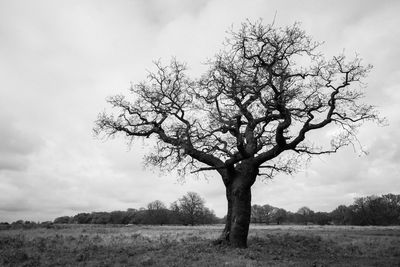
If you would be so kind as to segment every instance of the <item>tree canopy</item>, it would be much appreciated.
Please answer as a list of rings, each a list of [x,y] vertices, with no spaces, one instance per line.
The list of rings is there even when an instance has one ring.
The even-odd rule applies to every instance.
[[[182,170],[190,166],[196,170],[215,169],[220,172],[224,169],[251,157],[258,166],[280,171],[291,172],[296,166],[294,157],[278,157],[285,151],[292,151],[302,154],[313,154],[332,153],[355,140],[357,128],[366,120],[378,120],[374,106],[360,102],[364,96],[362,80],[371,69],[370,65],[364,66],[358,55],[348,61],[344,55],[336,56],[329,60],[325,59],[318,49],[322,43],[314,42],[297,24],[284,28],[277,28],[272,25],[264,25],[260,22],[245,22],[237,32],[231,32],[224,49],[208,62],[209,70],[196,80],[186,76],[187,66],[174,59],[166,67],[159,62],[155,62],[156,70],[149,73],[146,80],[137,84],[130,89],[131,99],[123,95],[111,96],[108,101],[117,113],[100,113],[96,125],[95,132],[110,135],[124,133],[128,138],[156,136],[157,150],[146,158],[148,162],[169,169],[178,167]],[[322,128],[330,123],[336,127],[329,147],[317,145],[306,137],[309,132]]]

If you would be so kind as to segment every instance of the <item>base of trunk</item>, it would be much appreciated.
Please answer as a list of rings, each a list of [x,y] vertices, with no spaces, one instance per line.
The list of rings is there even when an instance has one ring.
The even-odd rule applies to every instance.
[[[221,235],[217,239],[212,241],[212,244],[215,245],[221,245],[228,246],[230,245],[229,238],[229,232],[223,231]]]
[[[223,231],[220,237],[215,240],[211,241],[213,245],[219,245],[228,246],[236,248],[247,248],[247,234],[243,233],[246,231],[241,231],[236,234],[237,235],[232,235],[231,233]]]
[[[226,245],[237,248],[247,248],[247,239],[249,228],[251,212],[251,193],[250,188],[242,187],[232,187],[231,190],[227,190],[228,204],[228,212],[225,227],[221,235],[217,240],[213,241],[213,244],[218,245]]]

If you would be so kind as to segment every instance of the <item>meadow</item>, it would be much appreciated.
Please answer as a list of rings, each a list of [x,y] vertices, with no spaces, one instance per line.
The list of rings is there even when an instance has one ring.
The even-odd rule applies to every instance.
[[[4,230],[0,230],[0,266],[7,266],[400,266],[400,226],[386,227],[335,226],[295,225],[251,225],[248,249],[234,249],[221,245],[213,245],[211,241],[217,238],[224,225],[198,226],[149,226],[77,225],[54,225],[50,228]]]

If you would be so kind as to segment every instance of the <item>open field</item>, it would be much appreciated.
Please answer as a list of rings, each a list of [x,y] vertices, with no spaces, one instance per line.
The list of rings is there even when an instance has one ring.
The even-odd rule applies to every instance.
[[[139,226],[55,225],[54,228],[48,229],[43,228],[27,230],[0,230],[0,266],[7,266],[400,266],[400,227],[310,226],[299,226],[287,225],[267,226],[251,225],[248,249],[233,249],[222,246],[211,245],[211,241],[217,238],[222,229],[223,225],[207,226]]]

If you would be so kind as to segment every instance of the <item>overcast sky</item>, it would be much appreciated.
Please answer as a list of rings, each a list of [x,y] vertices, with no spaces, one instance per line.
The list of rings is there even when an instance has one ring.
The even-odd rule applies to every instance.
[[[126,0],[112,1],[0,0],[0,221],[13,221],[19,219],[41,221],[64,215],[73,215],[79,212],[122,210],[143,207],[151,201],[159,199],[168,205],[189,191],[195,191],[205,198],[206,204],[220,216],[225,215],[226,207],[224,187],[219,177],[210,173],[207,179],[186,178],[184,183],[180,182],[173,173],[164,173],[143,167],[143,157],[149,149],[143,141],[136,142],[129,148],[123,138],[105,141],[93,137],[92,129],[98,113],[107,107],[105,97],[127,91],[131,84],[143,80],[154,59],[161,59],[168,62],[172,55],[187,63],[193,76],[198,77],[205,68],[201,63],[218,52],[230,26],[236,27],[247,18],[253,20],[261,18],[267,23],[272,22],[276,12],[276,24],[282,26],[300,21],[304,29],[318,41],[324,41],[323,52],[330,57],[343,51],[350,56],[357,53],[374,67],[367,80],[366,101],[377,106],[383,116],[387,117],[389,124],[386,128],[366,123],[358,135],[363,146],[369,153],[366,157],[352,148],[344,149],[335,155],[315,158],[294,176],[277,176],[273,181],[257,182],[253,187],[253,203],[274,205],[294,212],[303,205],[318,211],[330,211],[340,204],[351,204],[355,197],[375,194],[400,193],[400,87],[400,16],[400,1],[331,1],[203,0]]]

